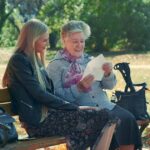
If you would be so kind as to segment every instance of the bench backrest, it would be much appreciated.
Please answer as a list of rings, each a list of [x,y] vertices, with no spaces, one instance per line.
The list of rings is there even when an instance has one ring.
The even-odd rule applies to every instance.
[[[14,115],[13,111],[12,113],[11,101],[9,93],[7,88],[3,89],[0,89],[0,107],[2,107],[5,111],[11,115]]]

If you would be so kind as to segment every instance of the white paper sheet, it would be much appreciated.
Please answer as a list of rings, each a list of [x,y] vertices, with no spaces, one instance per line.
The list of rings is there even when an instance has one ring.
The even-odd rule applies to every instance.
[[[82,78],[83,78],[88,75],[90,74],[94,76],[94,80],[96,80],[101,81],[103,77],[104,73],[103,68],[102,70],[102,66],[106,61],[103,55],[101,54],[91,60],[87,65],[86,69],[85,70]]]

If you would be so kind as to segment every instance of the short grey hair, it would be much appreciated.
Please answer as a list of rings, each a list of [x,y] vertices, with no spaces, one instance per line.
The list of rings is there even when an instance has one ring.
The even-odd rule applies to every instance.
[[[91,34],[91,30],[89,25],[83,21],[73,20],[70,21],[62,26],[61,31],[61,38],[65,37],[68,33],[78,32],[82,32],[84,35],[85,39],[89,38]]]

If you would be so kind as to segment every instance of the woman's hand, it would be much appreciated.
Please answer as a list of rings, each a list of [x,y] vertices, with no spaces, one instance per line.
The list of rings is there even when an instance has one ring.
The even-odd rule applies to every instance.
[[[81,80],[77,83],[77,87],[79,91],[83,92],[87,92],[91,87],[92,84],[94,80],[94,76],[92,75],[88,75],[86,76]]]
[[[99,107],[89,106],[79,106],[79,109],[82,110],[94,110],[99,111],[101,109]]]
[[[112,71],[113,67],[112,69],[112,63],[108,62],[107,62],[103,64],[102,68],[104,71],[104,76],[106,77],[110,75]]]

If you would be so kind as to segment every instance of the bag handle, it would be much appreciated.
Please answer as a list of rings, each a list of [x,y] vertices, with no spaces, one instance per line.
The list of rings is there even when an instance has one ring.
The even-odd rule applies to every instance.
[[[141,86],[146,89],[147,84],[144,82],[143,83],[137,84],[133,84],[133,86]]]
[[[129,91],[127,90],[130,89],[130,92],[135,92],[136,91],[134,86],[143,86],[141,87],[145,88],[145,90],[149,90],[150,91],[150,89],[149,89],[146,87],[147,85],[144,81],[144,83],[137,84],[133,84],[132,80],[131,79],[130,70],[129,63],[123,62],[121,63],[117,63],[114,67],[115,70],[119,70],[121,73],[124,79],[126,84],[124,92],[125,92]]]
[[[115,70],[119,70],[121,73],[124,79],[126,84],[125,89],[124,91],[127,92],[129,88],[131,92],[135,92],[136,91],[133,84],[131,79],[130,70],[129,63],[123,62],[121,63],[117,63],[114,67]]]

